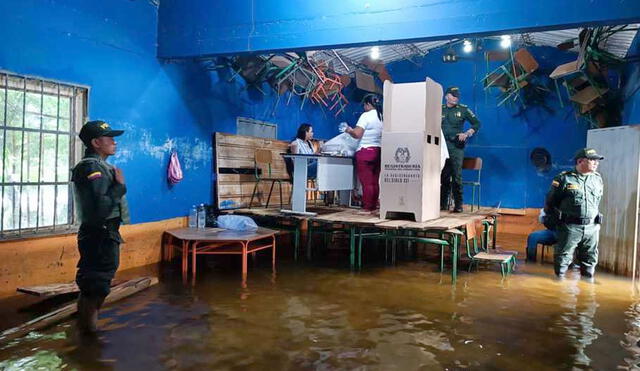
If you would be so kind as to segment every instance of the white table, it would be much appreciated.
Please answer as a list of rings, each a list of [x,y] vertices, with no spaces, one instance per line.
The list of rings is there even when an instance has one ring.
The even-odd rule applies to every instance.
[[[354,187],[354,166],[352,157],[337,156],[318,154],[282,154],[283,157],[292,159],[294,167],[292,198],[292,210],[282,210],[282,212],[313,216],[315,213],[306,212],[307,170],[308,161],[317,160],[316,191],[341,191],[341,203],[349,199],[349,193]]]

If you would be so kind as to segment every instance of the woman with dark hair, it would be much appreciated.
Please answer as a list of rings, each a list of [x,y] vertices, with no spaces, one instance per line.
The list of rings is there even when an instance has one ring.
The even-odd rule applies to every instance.
[[[346,125],[340,128],[343,131],[355,138],[360,140],[357,150],[355,154],[357,176],[363,188],[363,209],[362,214],[370,214],[374,213],[378,206],[379,188],[379,180],[381,164],[381,145],[383,109],[380,97],[374,94],[369,94],[364,97],[363,102],[364,113],[359,118],[356,126],[352,128]]]
[[[310,124],[304,123],[299,126],[296,136],[289,146],[292,154],[314,154],[318,152],[315,148],[311,141],[313,137],[313,128]],[[317,161],[313,160],[308,162],[307,175],[310,178],[315,178],[317,173]]]

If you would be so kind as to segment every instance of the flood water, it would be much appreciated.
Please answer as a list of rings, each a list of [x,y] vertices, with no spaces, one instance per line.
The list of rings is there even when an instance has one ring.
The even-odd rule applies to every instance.
[[[516,273],[502,281],[497,267],[481,267],[479,272],[466,273],[464,260],[457,284],[451,285],[449,272],[440,275],[435,259],[401,260],[394,266],[371,260],[361,272],[351,272],[343,263],[348,259],[344,256],[313,263],[296,263],[286,259],[279,260],[276,274],[272,273],[267,252],[250,270],[247,288],[240,285],[239,262],[212,259],[204,263],[195,286],[183,285],[178,274],[178,262],[161,270],[160,284],[103,309],[100,322],[101,331],[98,339],[81,341],[75,334],[73,321],[64,322],[3,347],[0,351],[0,368],[8,370],[42,369],[47,370],[301,370],[365,369],[380,370],[434,370],[473,369],[496,370],[594,369],[598,370],[633,369],[640,364],[640,306],[632,297],[631,281],[599,273],[595,284],[581,281],[574,271],[565,282],[552,280],[552,264],[520,264]]]

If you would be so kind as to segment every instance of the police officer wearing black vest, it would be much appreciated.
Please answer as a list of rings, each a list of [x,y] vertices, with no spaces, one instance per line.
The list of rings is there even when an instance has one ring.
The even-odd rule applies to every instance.
[[[107,158],[116,153],[116,144],[114,137],[124,134],[122,130],[112,130],[105,121],[89,121],[82,127],[79,136],[86,147],[84,156],[72,170],[72,179],[78,219],[80,223],[78,234],[78,247],[80,255],[76,280],[80,290],[78,302],[78,327],[82,333],[94,333],[97,329],[96,325],[99,310],[110,290],[111,282],[119,265],[119,246],[122,241],[119,231],[120,223],[129,223],[129,214],[125,195],[126,191],[125,180],[121,170],[106,162]]]

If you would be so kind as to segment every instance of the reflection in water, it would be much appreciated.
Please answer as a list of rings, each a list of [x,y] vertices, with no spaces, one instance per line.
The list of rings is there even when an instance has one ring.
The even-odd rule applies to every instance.
[[[628,356],[624,358],[624,366],[618,367],[621,369],[636,369],[640,368],[640,302],[636,302],[631,304],[625,313],[627,321],[628,330],[624,335],[624,339],[621,343],[623,347],[628,351]]]
[[[559,326],[565,331],[570,344],[575,348],[575,354],[572,355],[572,364],[580,366],[590,366],[592,359],[586,354],[586,350],[603,332],[595,326],[594,319],[598,305],[596,301],[595,288],[595,284],[580,281],[578,274],[570,280],[558,282],[560,289],[560,305],[564,311],[560,318]]]
[[[572,277],[563,282],[553,282],[551,265],[525,265],[503,282],[495,269],[487,268],[471,273],[461,272],[457,285],[452,286],[435,264],[399,262],[395,267],[370,268],[360,273],[351,273],[347,269],[325,268],[281,262],[276,279],[268,266],[252,268],[246,287],[242,287],[237,275],[220,269],[202,269],[195,286],[183,284],[173,269],[168,270],[159,285],[106,308],[100,319],[101,335],[90,341],[79,341],[74,335],[72,321],[53,327],[37,337],[26,338],[0,351],[0,368],[19,367],[46,361],[48,369],[62,368],[83,370],[136,369],[140,370],[171,369],[345,369],[366,368],[384,370],[447,369],[507,369],[530,370],[583,368],[592,369],[614,369],[621,365],[630,368],[639,363],[640,307],[631,303],[629,281],[605,275],[599,275],[598,284],[591,284]]]

